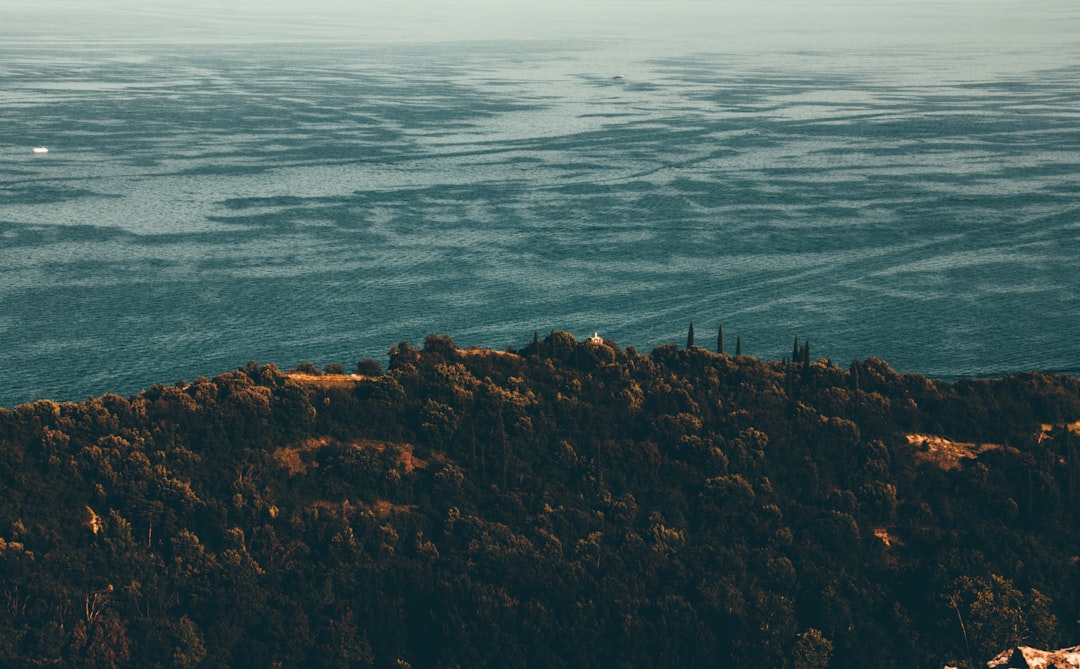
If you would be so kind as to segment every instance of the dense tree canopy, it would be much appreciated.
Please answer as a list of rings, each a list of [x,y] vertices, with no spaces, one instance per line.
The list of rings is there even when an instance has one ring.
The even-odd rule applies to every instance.
[[[779,363],[664,345],[647,355],[554,332],[515,351],[460,350],[448,336],[429,336],[419,350],[404,342],[392,348],[388,369],[366,359],[348,376],[341,364],[299,375],[256,364],[209,379],[62,404],[44,400],[0,413],[0,664],[12,667],[213,667],[740,666],[806,668],[976,666],[1009,644],[1066,645],[1080,641],[1080,517],[1074,512],[1080,481],[1080,381],[1038,373],[947,383],[895,372],[880,360],[855,361],[846,369],[809,359],[809,346],[793,348],[801,358]]]

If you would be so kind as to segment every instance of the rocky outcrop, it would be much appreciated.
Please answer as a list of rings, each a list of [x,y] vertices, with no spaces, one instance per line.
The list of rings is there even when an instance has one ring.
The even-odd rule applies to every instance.
[[[988,669],[1080,669],[1080,646],[1073,647],[1052,651],[1046,651],[1022,646],[1009,649],[999,654],[987,663]]]

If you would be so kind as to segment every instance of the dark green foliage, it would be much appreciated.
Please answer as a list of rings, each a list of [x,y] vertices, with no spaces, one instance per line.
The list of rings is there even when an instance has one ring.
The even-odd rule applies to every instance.
[[[686,349],[691,349],[695,347],[695,341],[694,326],[692,321],[690,322],[688,333]]]
[[[977,665],[1010,644],[1069,645],[1080,640],[1076,555],[1080,555],[1080,436],[1080,381],[1037,373],[948,384],[896,372],[874,357],[842,369],[809,359],[809,346],[796,342],[791,361],[771,362],[723,353],[721,328],[716,352],[665,345],[646,355],[556,332],[515,352],[460,350],[448,336],[429,336],[421,351],[404,342],[393,348],[385,375],[373,360],[357,363],[358,379],[294,377],[258,364],[189,384],[157,385],[130,399],[109,395],[76,404],[40,401],[0,413],[0,666],[193,667],[709,666],[938,668],[947,663]],[[970,444],[951,461],[909,435],[917,432]]]
[[[364,376],[378,376],[382,374],[382,365],[377,361],[370,358],[366,358],[357,362],[353,373]]]
[[[458,349],[456,345],[450,337],[446,335],[441,335],[430,334],[425,337],[424,346],[424,352],[442,355],[447,355]]]

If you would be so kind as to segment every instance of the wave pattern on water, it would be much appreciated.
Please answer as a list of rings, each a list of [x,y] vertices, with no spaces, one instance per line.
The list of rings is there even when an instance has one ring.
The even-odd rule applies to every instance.
[[[779,358],[795,333],[813,340],[815,353],[838,361],[878,354],[899,368],[948,378],[1032,369],[1076,371],[1080,352],[1075,335],[1080,309],[1080,92],[1077,68],[1060,68],[1025,78],[969,81],[919,74],[929,56],[875,67],[875,54],[850,54],[837,69],[805,53],[770,63],[728,54],[642,61],[622,80],[587,71],[588,58],[560,44],[471,48],[453,45],[317,51],[296,46],[270,54],[238,47],[196,56],[163,49],[141,58],[81,57],[60,46],[52,57],[14,47],[3,49],[0,102],[9,113],[0,179],[0,406],[45,397],[68,399],[231,369],[250,359],[290,366],[301,360],[352,362],[431,332],[451,333],[459,343],[499,347],[526,342],[535,328],[602,334],[643,349],[682,338],[690,319],[703,331],[720,323],[754,355]],[[51,146],[48,157],[32,157],[22,144]]]

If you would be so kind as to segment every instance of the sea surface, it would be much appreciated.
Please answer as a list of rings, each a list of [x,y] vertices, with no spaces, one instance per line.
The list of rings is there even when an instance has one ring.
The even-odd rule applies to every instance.
[[[644,352],[664,343],[684,344],[692,320],[700,343],[711,349],[722,323],[729,353],[739,336],[746,354],[774,360],[790,352],[795,335],[838,364],[877,355],[898,369],[948,379],[1031,370],[1080,373],[1080,20],[1068,3],[1046,2],[1030,26],[1003,26],[995,39],[792,40],[712,39],[626,43],[609,33],[447,39],[223,39],[51,36],[41,29],[0,28],[0,120],[0,407],[46,398],[66,401],[218,374],[254,360],[283,367],[380,359],[400,340],[419,346],[427,333],[450,334],[460,346],[518,347],[554,329],[600,335]]]

